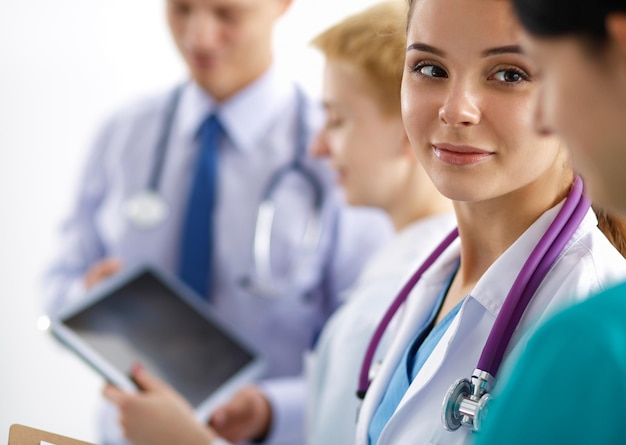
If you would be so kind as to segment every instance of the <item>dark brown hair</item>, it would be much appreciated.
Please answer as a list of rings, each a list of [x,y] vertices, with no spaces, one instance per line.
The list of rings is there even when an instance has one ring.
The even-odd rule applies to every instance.
[[[524,28],[532,34],[543,37],[576,36],[592,40],[600,44],[607,41],[608,36],[605,24],[607,16],[614,12],[626,12],[626,2],[622,0],[512,0],[514,8]]]
[[[626,219],[611,215],[594,205],[593,207],[598,219],[598,226],[613,245],[625,258],[626,256]]]

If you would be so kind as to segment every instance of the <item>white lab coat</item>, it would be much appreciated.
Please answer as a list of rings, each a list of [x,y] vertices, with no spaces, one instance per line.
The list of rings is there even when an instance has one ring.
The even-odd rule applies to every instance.
[[[456,225],[455,214],[450,213],[422,219],[398,232],[388,244],[370,259],[354,285],[344,292],[346,301],[333,315],[325,325],[313,351],[308,351],[305,358],[306,374],[292,379],[276,379],[263,382],[263,387],[272,406],[272,427],[264,443],[273,445],[306,443],[324,445],[331,443],[349,443],[354,441],[356,421],[357,399],[355,393],[360,365],[371,336],[390,303],[419,264]],[[386,335],[377,351],[376,359],[381,358],[388,342]],[[265,389],[268,381],[272,384],[271,392]]]
[[[312,445],[347,444],[354,441],[357,409],[360,402],[356,395],[357,382],[364,355],[374,331],[389,306],[407,280],[444,237],[457,225],[453,212],[419,220],[403,230],[378,254],[371,260],[353,287],[347,291],[349,295],[345,304],[333,314],[325,326],[315,349],[307,359],[308,407],[308,443]],[[385,335],[377,350],[375,361],[382,359],[391,336]],[[394,317],[394,323],[402,317]]]
[[[523,264],[556,215],[562,203],[541,216],[487,271],[464,302],[459,312],[411,384],[407,392],[380,435],[379,444],[407,444],[416,445],[429,444],[448,445],[469,443],[472,432],[464,427],[454,432],[445,431],[440,419],[442,401],[450,385],[458,378],[469,378],[476,366],[486,340],[504,299]],[[507,351],[507,356],[516,343],[523,348],[522,336],[550,313],[607,287],[626,276],[626,261],[599,230],[594,213],[590,210],[548,275],[542,283],[516,331]],[[458,239],[424,275],[411,294],[406,305],[405,312],[379,373],[372,383],[363,403],[357,425],[356,444],[367,444],[369,424],[393,373],[417,330],[427,319],[446,279],[450,276],[458,258],[460,244]]]

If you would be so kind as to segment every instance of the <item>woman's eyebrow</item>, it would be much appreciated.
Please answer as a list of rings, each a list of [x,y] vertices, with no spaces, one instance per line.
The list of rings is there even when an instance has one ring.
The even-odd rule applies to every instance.
[[[524,54],[523,48],[519,45],[506,45],[504,46],[496,47],[487,49],[481,52],[481,56],[486,57],[498,55],[503,54]],[[427,44],[423,43],[413,43],[407,47],[407,52],[412,50],[431,53],[440,57],[445,57],[445,52],[442,50]]]
[[[421,43],[411,43],[407,48],[407,52],[413,50],[431,53],[440,57],[445,57],[445,52],[439,49],[427,44]]]
[[[482,53],[482,57],[486,57],[503,54],[526,54],[523,50],[520,45],[505,45],[507,46],[496,47],[485,50]]]

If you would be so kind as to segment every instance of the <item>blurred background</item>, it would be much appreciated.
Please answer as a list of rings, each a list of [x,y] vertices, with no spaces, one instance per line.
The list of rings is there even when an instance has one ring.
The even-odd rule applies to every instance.
[[[62,217],[67,214],[90,143],[100,124],[114,111],[140,97],[154,93],[181,80],[185,72],[169,36],[165,21],[163,0],[26,0],[18,1],[0,0],[0,205],[0,420],[0,444],[6,443],[10,424],[19,423],[88,441],[96,441],[95,413],[103,382],[98,375],[35,327],[41,311],[39,297],[41,274],[56,247],[55,239]],[[311,94],[319,94],[323,58],[307,44],[314,35],[347,15],[373,4],[375,0],[294,0],[292,7],[280,23],[276,35],[277,58]]]

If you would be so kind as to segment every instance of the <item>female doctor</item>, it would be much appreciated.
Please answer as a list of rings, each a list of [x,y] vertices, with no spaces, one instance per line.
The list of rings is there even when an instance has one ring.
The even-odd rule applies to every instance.
[[[553,136],[534,132],[532,106],[539,70],[521,48],[521,30],[516,23],[509,2],[498,0],[411,0],[410,5],[405,69],[402,86],[402,112],[409,139],[420,161],[438,189],[453,201],[458,223],[459,238],[442,251],[413,288],[388,353],[365,396],[357,426],[357,444],[460,444],[470,441],[473,427],[470,417],[445,416],[441,405],[455,380],[470,377],[476,368],[497,315],[510,305],[504,303],[521,270],[530,255],[555,220],[559,224],[573,201],[581,210],[581,221],[574,225],[540,283],[519,323],[504,325],[513,334],[510,343],[498,346],[504,354],[522,342],[524,332],[552,311],[600,290],[625,276],[626,261],[601,232],[594,211],[580,207],[580,182],[575,179],[564,144]],[[485,380],[471,390],[487,388],[492,381],[485,373],[477,373]]]
[[[560,313],[549,320],[534,333],[518,359],[506,364],[510,372],[502,381],[485,421],[484,432],[477,436],[477,445],[506,444],[609,444],[626,443],[626,430],[623,425],[623,402],[626,398],[626,321],[626,285],[622,283]],[[537,115],[539,129],[557,132],[567,140],[574,165],[584,175],[593,199],[619,214],[626,215],[626,182],[623,172],[626,165],[626,79],[624,75],[626,63],[626,2],[606,0],[570,2],[554,0],[529,1],[515,0],[514,4],[520,18],[530,35],[524,41],[524,46],[543,70],[542,86]]]

